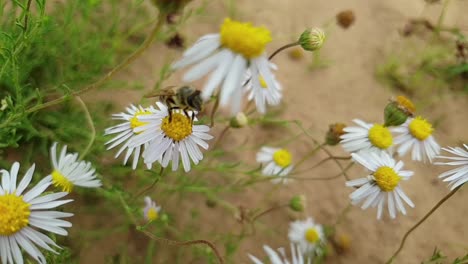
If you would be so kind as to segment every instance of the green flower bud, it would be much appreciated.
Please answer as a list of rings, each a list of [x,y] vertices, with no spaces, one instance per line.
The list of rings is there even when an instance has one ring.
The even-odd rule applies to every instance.
[[[385,126],[398,126],[406,122],[407,118],[413,116],[415,111],[414,104],[407,98],[403,96],[397,96],[396,100],[393,100],[389,103],[387,105],[384,110],[384,114]]]
[[[327,133],[326,134],[326,144],[332,146],[339,144],[339,143],[341,140],[341,136],[345,134],[344,129],[346,126],[345,124],[341,123],[337,123],[329,125],[329,129]]]
[[[325,38],[325,34],[321,29],[317,28],[312,28],[314,29],[308,29],[304,31],[301,35],[299,39],[299,43],[303,49],[309,51],[313,51],[317,50],[321,48],[324,42]]]
[[[235,128],[241,128],[247,126],[249,121],[248,120],[247,116],[242,112],[239,112],[236,116],[231,118],[230,123],[230,127]]]
[[[290,209],[291,209],[294,211],[300,212],[304,211],[306,205],[306,201],[305,196],[301,195],[297,195],[299,196],[295,196],[290,200],[289,205]]]

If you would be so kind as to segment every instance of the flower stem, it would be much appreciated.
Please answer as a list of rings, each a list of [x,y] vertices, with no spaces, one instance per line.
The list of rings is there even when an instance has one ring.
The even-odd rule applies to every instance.
[[[312,156],[320,149],[325,145],[326,145],[326,143],[322,143],[320,144],[319,144],[308,153],[307,154],[303,156],[303,158],[296,163],[295,167],[297,168],[309,158]]]
[[[154,40],[157,34],[160,30],[164,23],[165,15],[160,14],[155,25],[150,34],[145,40],[140,47],[136,50],[123,61],[95,82],[90,84],[84,88],[80,90],[71,93],[71,95],[65,95],[58,98],[30,108],[26,110],[26,113],[32,113],[42,109],[50,107],[61,103],[66,100],[70,96],[78,96],[87,92],[95,88],[100,86],[107,81],[113,77],[116,73],[120,71],[126,67],[134,61],[147,49],[148,49]]]
[[[27,5],[25,12],[27,13],[25,13],[24,24],[24,28],[23,32],[26,32],[28,27],[28,23],[30,11],[30,7],[31,7],[32,0],[28,0]]]
[[[157,237],[148,231],[144,230],[138,230],[142,232],[150,238],[155,241],[164,243],[164,244],[172,246],[189,246],[198,244],[202,244],[206,245],[212,249],[215,254],[217,258],[219,263],[221,264],[225,263],[219,252],[212,242],[206,240],[202,240],[180,241],[171,240],[164,238]]]
[[[386,263],[389,264],[393,262],[393,261],[397,256],[403,248],[406,241],[406,240],[410,234],[426,220],[430,216],[445,202],[452,196],[460,189],[462,185],[460,185],[454,189],[448,194],[441,199],[424,217],[406,232],[401,241],[399,247]]]
[[[299,45],[301,44],[297,41],[296,42],[290,43],[283,46],[279,48],[270,55],[268,59],[271,60],[279,53],[284,50],[289,48],[292,47]]]
[[[80,158],[81,159],[83,159],[89,152],[92,147],[96,137],[96,131],[93,120],[90,114],[89,110],[87,106],[82,99],[78,96],[76,96],[77,101],[79,102],[83,109],[84,110],[87,122],[91,130],[91,133],[89,142],[84,151],[81,153]]]

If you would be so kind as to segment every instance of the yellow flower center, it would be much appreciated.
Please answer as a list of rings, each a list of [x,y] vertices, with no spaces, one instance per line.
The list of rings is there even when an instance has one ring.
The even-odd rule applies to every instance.
[[[292,160],[292,156],[290,152],[284,149],[280,149],[273,154],[273,159],[277,165],[283,168],[284,168],[290,165]]]
[[[156,209],[152,207],[148,210],[147,215],[147,217],[149,221],[153,221],[157,219],[158,217],[158,213]]]
[[[416,138],[420,140],[424,140],[431,135],[434,129],[433,128],[431,124],[424,119],[422,117],[418,116],[411,121],[409,125],[409,130],[412,135]]]
[[[381,190],[386,192],[393,191],[394,189],[398,184],[401,178],[393,169],[387,166],[384,166],[380,167],[375,171],[373,175],[377,184],[380,188]]]
[[[401,108],[411,114],[415,114],[413,113],[417,110],[416,109],[412,101],[409,99],[401,95],[396,97],[396,101],[398,105]]]
[[[264,78],[260,75],[259,78],[259,82],[262,88],[266,89],[267,87],[268,89],[267,84]]]
[[[12,235],[16,233],[28,225],[29,221],[30,211],[30,204],[26,203],[22,198],[22,196],[19,197],[13,194],[9,194],[0,196],[0,236],[8,236]]]
[[[148,111],[143,111],[139,110],[141,111],[137,111],[134,115],[130,120],[130,125],[132,129],[136,129],[134,128],[139,127],[148,124],[148,122],[143,122],[138,119],[139,116],[144,115],[148,115],[152,113]],[[136,133],[135,131],[136,134],[141,133],[141,132]]]
[[[243,55],[246,59],[254,58],[260,55],[264,52],[266,44],[272,40],[270,33],[266,28],[262,27],[255,27],[248,23],[242,23],[237,21],[233,21],[227,17],[222,25],[220,31],[220,39],[222,46],[223,46],[235,52]]]
[[[375,124],[374,125],[369,131],[369,135],[368,137],[371,143],[375,146],[381,149],[386,149],[392,145],[393,143],[393,139],[391,133],[388,128],[384,127],[383,125]]]
[[[51,175],[52,175],[52,181],[54,186],[62,189],[62,191],[66,192],[71,193],[73,189],[73,183],[68,180],[62,173],[56,170],[54,170]]]
[[[164,118],[162,123],[161,128],[165,134],[167,136],[175,141],[180,141],[192,134],[192,123],[190,119],[186,116],[182,114],[178,113],[173,113],[172,115],[172,119],[173,120],[169,121],[169,116],[168,116]]]
[[[317,242],[319,239],[319,234],[315,228],[310,228],[306,230],[305,234],[305,238],[308,242],[313,244]]]

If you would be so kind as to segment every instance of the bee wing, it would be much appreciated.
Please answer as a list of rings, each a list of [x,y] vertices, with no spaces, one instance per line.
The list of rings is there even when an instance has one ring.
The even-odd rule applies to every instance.
[[[146,98],[156,97],[165,96],[172,96],[176,93],[173,90],[174,87],[177,87],[175,86],[169,86],[160,90],[151,92],[143,96]]]

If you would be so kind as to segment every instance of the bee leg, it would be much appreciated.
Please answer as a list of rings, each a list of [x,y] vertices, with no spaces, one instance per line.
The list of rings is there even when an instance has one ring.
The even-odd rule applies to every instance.
[[[191,119],[191,120],[192,126],[194,121],[195,116],[195,112],[192,112]]]
[[[189,117],[190,119],[190,116],[187,111],[187,109],[183,109],[184,113],[188,119]]]
[[[172,122],[172,116],[173,110],[180,109],[179,107],[175,106],[171,106],[171,108],[170,106],[168,110],[169,114],[169,122]]]

